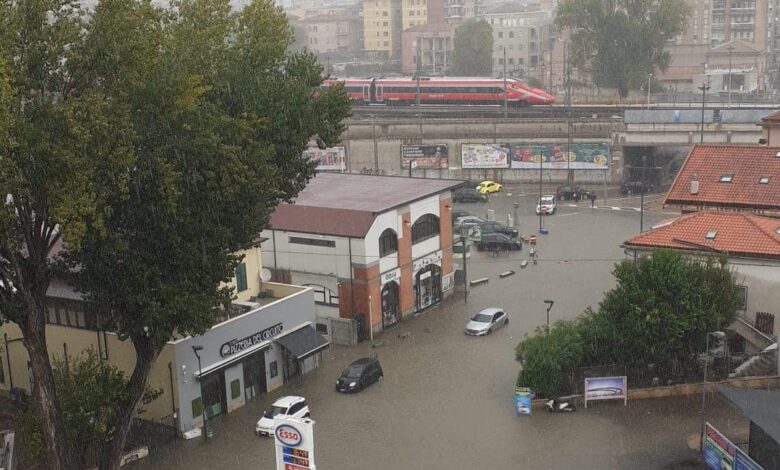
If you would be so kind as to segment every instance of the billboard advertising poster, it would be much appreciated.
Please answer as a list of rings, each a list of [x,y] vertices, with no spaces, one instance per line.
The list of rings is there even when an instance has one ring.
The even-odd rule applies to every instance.
[[[515,387],[515,409],[517,414],[521,416],[530,416],[532,408],[531,406],[532,398],[532,392],[530,388],[526,387]]]
[[[567,143],[514,143],[510,145],[511,151],[511,169],[538,169],[541,160],[543,169],[598,169],[604,170],[608,169],[609,143],[574,143],[567,147]]]
[[[627,376],[619,376],[617,377],[609,377],[585,378],[584,396],[585,406],[587,409],[587,402],[597,400],[622,399],[626,404],[627,398]]]
[[[346,153],[344,147],[333,147],[331,148],[322,149],[316,148],[309,148],[303,152],[303,156],[316,161],[317,165],[316,170],[321,171],[346,171]]]
[[[408,169],[411,163],[413,168],[428,169],[444,169],[448,168],[448,148],[446,144],[430,144],[428,145],[401,145],[401,169]]]
[[[713,470],[763,470],[763,468],[749,457],[745,452],[740,449],[730,440],[709,423],[705,423],[704,458],[707,467]]]
[[[509,147],[501,144],[462,144],[461,148],[462,160],[462,168],[483,168],[487,169],[496,168],[509,168]]]

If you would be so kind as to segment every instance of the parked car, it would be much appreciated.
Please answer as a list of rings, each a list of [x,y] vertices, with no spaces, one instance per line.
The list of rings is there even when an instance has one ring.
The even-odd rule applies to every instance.
[[[536,207],[536,214],[546,214],[550,215],[554,214],[557,208],[554,196],[550,195],[546,195],[541,198]]]
[[[274,421],[274,417],[281,415],[289,417],[306,418],[310,416],[310,411],[305,398],[297,396],[287,396],[277,399],[268,410],[265,410],[261,418],[257,421],[255,431],[257,435],[272,436],[275,430]]]
[[[621,194],[629,194],[627,195],[636,194],[649,193],[653,191],[653,186],[649,183],[641,181],[629,181],[621,184],[620,189]]]
[[[501,308],[486,308],[473,316],[466,326],[465,331],[466,335],[479,336],[488,335],[494,330],[506,325],[510,322],[508,316]]]
[[[475,189],[482,194],[489,194],[500,191],[503,185],[492,181],[486,180],[481,182]]]
[[[457,203],[462,202],[466,203],[473,202],[488,202],[488,196],[473,188],[469,187],[470,188],[462,188],[458,189],[453,192],[453,202]]]
[[[462,217],[471,216],[472,214],[466,211],[460,210],[454,210],[452,211],[451,212],[451,218],[453,225],[455,224],[458,218]]]
[[[458,226],[461,225],[474,225],[479,224],[485,222],[483,218],[471,215],[463,216],[456,219],[454,225]]]
[[[353,362],[344,370],[339,378],[336,382],[336,390],[340,392],[357,392],[383,379],[383,370],[377,358],[362,358]]]
[[[517,238],[519,233],[517,229],[504,225],[498,222],[492,221],[477,223],[479,227],[482,234],[496,233],[500,233],[508,236],[513,238]]]
[[[556,194],[556,198],[559,200],[579,200],[585,198],[588,192],[580,186],[575,186],[562,186],[557,189]]]
[[[522,249],[522,242],[519,240],[500,233],[491,233],[482,235],[481,240],[475,243],[479,251],[498,251],[505,250],[509,251]]]

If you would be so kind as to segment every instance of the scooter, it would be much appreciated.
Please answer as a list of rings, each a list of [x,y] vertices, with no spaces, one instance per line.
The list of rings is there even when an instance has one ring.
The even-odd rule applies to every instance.
[[[549,412],[571,412],[576,411],[576,406],[569,399],[565,399],[561,397],[557,397],[559,398],[554,398],[546,402],[546,406]]]

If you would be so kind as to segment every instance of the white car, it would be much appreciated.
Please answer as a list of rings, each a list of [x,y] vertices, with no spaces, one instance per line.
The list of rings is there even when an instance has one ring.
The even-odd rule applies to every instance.
[[[456,219],[453,225],[457,226],[462,225],[474,225],[485,222],[482,218],[472,215],[467,216],[463,216]]]
[[[478,336],[489,335],[493,330],[506,325],[510,322],[508,316],[501,308],[487,308],[476,314],[466,326],[465,332],[467,335]]]
[[[536,207],[536,214],[547,214],[551,215],[554,214],[557,208],[555,200],[555,196],[549,195],[544,195],[540,200]]]
[[[270,409],[265,411],[262,417],[257,422],[255,432],[259,435],[269,436],[273,435],[275,430],[274,421],[274,417],[280,415],[289,417],[304,418],[308,418],[310,414],[309,408],[306,402],[305,398],[297,396],[285,396],[274,402]]]

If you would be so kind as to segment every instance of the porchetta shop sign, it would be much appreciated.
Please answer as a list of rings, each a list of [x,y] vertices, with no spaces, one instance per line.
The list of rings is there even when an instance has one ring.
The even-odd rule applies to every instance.
[[[224,344],[220,348],[220,354],[223,358],[240,352],[262,342],[267,341],[279,334],[283,331],[283,323],[279,323],[271,327],[265,329],[250,336],[240,339],[234,339]]]

